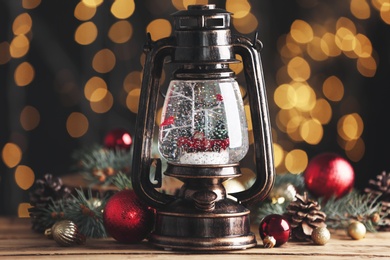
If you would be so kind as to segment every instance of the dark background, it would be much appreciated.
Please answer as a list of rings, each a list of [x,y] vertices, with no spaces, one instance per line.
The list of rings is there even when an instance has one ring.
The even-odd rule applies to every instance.
[[[20,141],[18,133],[23,132],[23,137],[28,144],[21,162],[34,170],[36,179],[41,178],[48,172],[60,176],[67,174],[72,163],[71,153],[84,145],[101,142],[107,131],[116,127],[124,127],[133,133],[136,115],[116,102],[110,113],[96,115],[87,110],[87,101],[83,99],[83,87],[92,69],[85,59],[88,54],[94,51],[92,47],[78,45],[74,40],[73,35],[80,22],[73,15],[74,8],[78,1],[69,0],[65,1],[43,1],[37,8],[27,11],[33,19],[34,36],[27,57],[22,57],[34,65],[36,74],[33,82],[22,90],[13,84],[13,72],[21,60],[12,58],[8,63],[0,65],[0,149],[8,142]],[[382,172],[390,170],[389,153],[388,121],[389,113],[388,90],[390,86],[390,26],[381,20],[378,13],[371,6],[371,17],[367,20],[357,22],[364,30],[379,58],[379,62],[375,76],[367,78],[360,75],[349,59],[341,58],[330,66],[323,65],[323,72],[336,73],[345,81],[346,95],[354,96],[359,102],[357,109],[364,121],[364,131],[362,137],[365,141],[366,149],[364,157],[358,162],[352,162],[357,177],[356,188],[363,189],[369,179]],[[259,37],[265,46],[262,52],[265,77],[269,97],[271,118],[277,113],[271,94],[276,87],[275,75],[280,62],[276,57],[278,55],[276,45],[279,36],[288,32],[293,21],[297,19],[310,20],[320,19],[321,9],[314,12],[307,8],[303,8],[299,1],[250,1],[252,11],[259,20]],[[122,85],[121,81],[115,79],[116,76],[134,70],[142,70],[140,58],[145,40],[145,29],[147,24],[154,19],[159,18],[171,19],[170,14],[176,11],[169,1],[146,1],[136,1],[136,11],[130,18],[134,30],[132,40],[125,45],[130,54],[130,58],[117,64],[118,70],[116,75],[106,75],[113,93]],[[28,191],[23,191],[15,184],[13,172],[0,159],[0,215],[15,215],[19,202],[28,202]],[[0,43],[12,39],[12,23],[14,18],[23,11],[18,0],[0,0]],[[310,157],[324,151],[331,151],[344,154],[342,149],[338,146],[335,120],[325,127],[324,141],[317,145],[297,144],[297,147],[306,151]],[[90,127],[86,135],[76,139],[69,136],[65,127],[66,118],[72,111],[80,111],[88,116]],[[39,127],[27,133],[18,125],[20,111],[14,108],[24,104],[35,106],[39,110],[41,118]],[[65,81],[76,86],[72,93],[73,105],[63,106],[57,84]],[[106,27],[113,22],[108,14],[111,1],[106,1],[99,9],[98,26]],[[327,8],[334,8],[335,15],[352,17],[350,13],[339,7],[341,1],[312,1],[318,3],[326,3]],[[65,68],[68,73],[60,79],[56,72]],[[208,1],[224,9],[225,1]],[[101,46],[108,43],[102,38],[98,38],[101,42]],[[162,5],[155,11],[151,5]]]

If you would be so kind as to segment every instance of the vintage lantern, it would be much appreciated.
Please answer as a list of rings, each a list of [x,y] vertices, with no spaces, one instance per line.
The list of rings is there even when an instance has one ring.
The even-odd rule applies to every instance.
[[[251,203],[265,199],[272,188],[275,176],[271,131],[262,67],[259,52],[262,46],[256,35],[253,41],[245,37],[232,35],[230,30],[231,14],[225,10],[217,8],[213,5],[189,5],[188,9],[174,13],[174,35],[157,41],[148,40],[145,46],[146,55],[134,143],[134,153],[131,177],[134,190],[140,198],[156,209],[156,223],[149,240],[152,244],[166,249],[207,250],[223,250],[244,249],[256,246],[256,237],[250,230],[250,212],[246,207]],[[253,127],[256,174],[256,179],[251,187],[243,191],[227,194],[223,182],[241,175],[239,163],[247,153],[249,147],[247,122],[240,90],[233,71],[229,69],[229,64],[239,62],[235,57],[236,53],[242,57]],[[158,136],[158,148],[162,158],[167,164],[164,174],[179,179],[183,184],[177,195],[170,195],[160,192],[151,179],[151,155],[161,75],[166,61],[177,66],[165,96]],[[161,180],[161,175],[157,172],[156,177]]]

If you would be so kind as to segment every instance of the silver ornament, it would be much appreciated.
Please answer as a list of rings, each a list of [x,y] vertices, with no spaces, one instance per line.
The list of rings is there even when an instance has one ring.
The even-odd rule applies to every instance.
[[[50,238],[54,239],[60,246],[71,246],[84,244],[86,240],[86,237],[82,234],[81,234],[77,225],[73,222],[69,220],[63,220],[56,222],[52,227],[46,230],[45,231],[45,235]]]

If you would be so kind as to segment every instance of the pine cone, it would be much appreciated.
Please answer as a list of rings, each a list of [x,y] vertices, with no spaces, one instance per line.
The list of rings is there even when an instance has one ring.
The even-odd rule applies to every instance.
[[[368,194],[372,194],[371,199],[377,202],[382,204],[379,214],[383,222],[379,226],[379,230],[390,231],[390,188],[389,190],[390,182],[390,173],[383,172],[379,175],[377,175],[375,180],[373,179],[369,180],[368,187],[364,191]]]
[[[45,174],[44,179],[38,179],[35,183],[36,187],[34,191],[30,193],[30,203],[32,207],[29,209],[30,217],[32,221],[32,229],[39,232],[44,232],[47,227],[41,220],[42,214],[42,209],[48,208],[48,207],[52,201],[57,201],[60,199],[65,199],[71,196],[71,190],[63,185],[62,180],[58,177],[54,177],[50,174]]]
[[[291,227],[292,233],[292,238],[301,241],[311,241],[311,234],[313,230],[317,227],[326,227],[325,218],[326,220],[326,215],[324,212],[320,211],[321,207],[318,202],[309,199],[306,191],[303,196],[296,194],[296,200],[293,201],[287,206],[285,216],[289,222]]]

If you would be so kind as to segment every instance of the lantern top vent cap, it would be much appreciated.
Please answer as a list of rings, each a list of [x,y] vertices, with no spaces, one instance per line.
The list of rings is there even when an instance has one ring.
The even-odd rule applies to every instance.
[[[225,14],[232,14],[223,9],[218,8],[217,9],[215,4],[209,4],[207,5],[189,5],[187,10],[184,10],[178,11],[172,14],[172,16],[197,16],[206,15]]]

